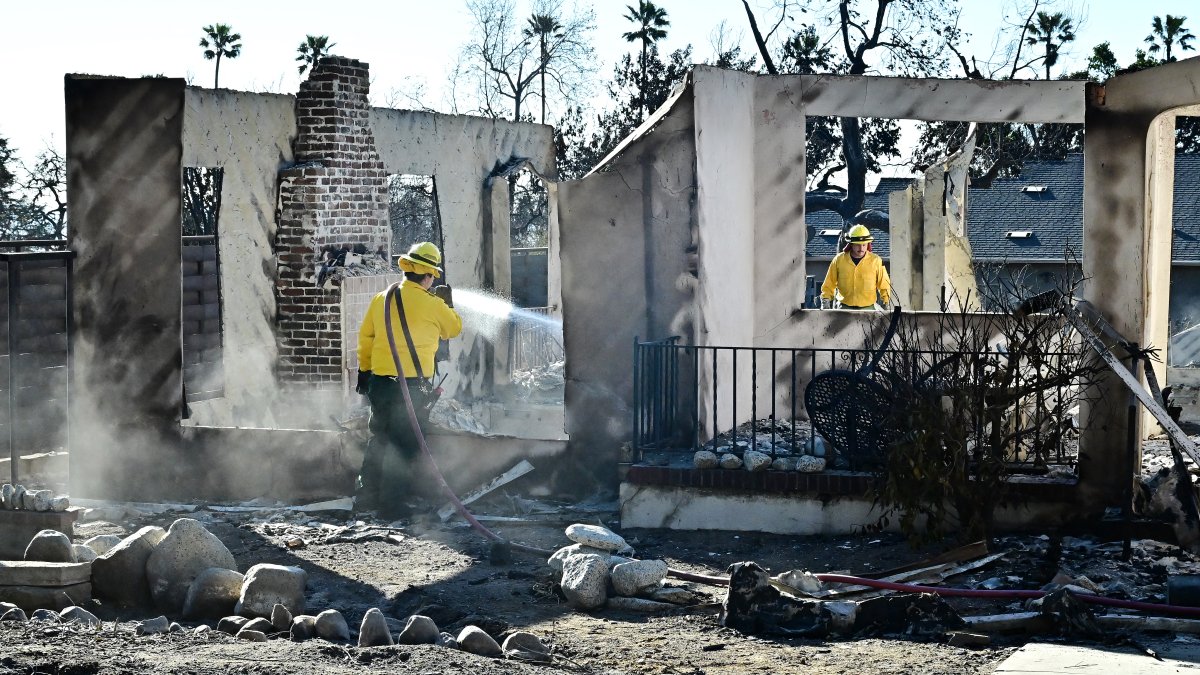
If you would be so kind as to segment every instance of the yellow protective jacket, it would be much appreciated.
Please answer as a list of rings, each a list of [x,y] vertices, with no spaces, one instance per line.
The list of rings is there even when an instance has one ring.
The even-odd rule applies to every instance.
[[[872,305],[876,302],[876,292],[884,304],[889,303],[891,290],[890,279],[882,260],[878,255],[868,251],[862,260],[856,265],[848,252],[843,251],[835,256],[830,265],[821,290],[821,297],[832,300],[835,296],[835,290],[841,293],[843,305],[862,307]]]
[[[433,377],[435,365],[434,361],[439,339],[447,339],[460,335],[462,328],[462,318],[442,300],[416,283],[406,279],[399,288],[413,342],[425,377]],[[387,337],[384,310],[387,290],[373,296],[359,331],[358,350],[359,369],[383,376],[398,376]],[[417,377],[395,302],[391,306],[393,336],[405,377]]]

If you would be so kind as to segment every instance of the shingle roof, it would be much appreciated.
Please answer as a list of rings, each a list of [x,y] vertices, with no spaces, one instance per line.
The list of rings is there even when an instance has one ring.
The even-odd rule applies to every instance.
[[[1082,252],[1083,156],[1074,153],[1063,160],[1027,161],[1020,177],[996,179],[990,188],[968,188],[968,232],[974,256],[977,260],[1009,261],[1047,260],[1060,262],[1068,245],[1078,257]],[[1177,154],[1175,161],[1175,182],[1173,206],[1173,260],[1177,262],[1200,262],[1200,154]],[[840,218],[832,212],[818,212],[805,215],[810,228],[806,253],[809,257],[826,258],[833,255],[836,237],[820,237],[820,230],[840,228]],[[888,212],[888,192],[905,189],[910,179],[888,178],[880,181],[875,191],[866,195],[863,207]],[[875,252],[888,258],[888,233],[875,231]]]
[[[806,243],[806,258],[832,258],[836,253],[837,235],[824,236],[820,233],[825,230],[841,230],[842,220],[838,214],[832,211],[818,211],[804,214],[808,230],[808,235]],[[888,210],[888,195],[894,191],[904,190],[912,181],[908,178],[882,178],[874,191],[865,194],[863,209],[875,209],[886,214]],[[890,252],[890,236],[887,230],[873,228],[872,251],[887,260]]]
[[[981,260],[1018,260],[1041,259],[1062,261],[1068,245],[1077,257],[1082,251],[1083,173],[1083,155],[1073,154],[1062,160],[1027,162],[1020,177],[995,179],[990,188],[969,188],[967,199],[967,229],[974,259]],[[1012,237],[1008,233],[1030,233],[1023,237]]]

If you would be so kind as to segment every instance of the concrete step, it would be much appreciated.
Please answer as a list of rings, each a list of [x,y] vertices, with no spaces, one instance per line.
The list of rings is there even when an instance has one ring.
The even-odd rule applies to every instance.
[[[43,562],[39,561],[0,561],[0,586],[21,586],[60,587],[89,582],[91,573],[91,562],[75,563]]]

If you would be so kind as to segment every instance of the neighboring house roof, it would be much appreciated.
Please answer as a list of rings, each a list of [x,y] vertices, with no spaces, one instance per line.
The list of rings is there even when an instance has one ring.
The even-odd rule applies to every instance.
[[[994,179],[990,188],[969,188],[967,198],[967,230],[973,256],[976,260],[1026,262],[1032,260],[1063,261],[1068,246],[1078,258],[1082,253],[1083,192],[1083,156],[1075,153],[1060,161],[1027,161],[1020,177]]]
[[[1077,257],[1082,254],[1083,181],[1084,169],[1082,154],[1073,154],[1062,160],[1028,161],[1020,177],[996,179],[989,188],[969,188],[967,200],[969,240],[975,260],[1024,262],[1037,261],[1062,261],[1068,245]],[[1173,261],[1179,263],[1200,263],[1200,154],[1176,154],[1173,209]],[[840,227],[840,218],[831,211],[805,214],[810,227],[806,255],[813,258],[828,258],[834,254],[835,237],[821,237],[820,230]],[[881,180],[875,191],[866,195],[863,207],[888,212],[887,193],[907,187],[909,179],[889,178]],[[887,232],[875,232],[875,251],[887,258]]]
[[[818,211],[804,214],[808,230],[808,236],[806,242],[806,258],[831,259],[836,253],[837,234],[821,235],[823,231],[842,230],[842,217],[833,211]],[[884,213],[888,212],[888,196],[891,192],[905,190],[912,181],[908,178],[882,178],[874,191],[865,195],[863,209],[876,209]],[[873,227],[872,251],[886,259],[890,256],[890,236],[888,231]]]

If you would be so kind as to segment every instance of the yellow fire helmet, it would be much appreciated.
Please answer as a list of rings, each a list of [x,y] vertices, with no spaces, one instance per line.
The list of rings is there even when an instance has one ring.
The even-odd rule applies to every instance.
[[[848,242],[853,244],[864,243],[868,243],[873,241],[873,237],[867,227],[860,224],[852,227],[847,234]]]
[[[442,271],[441,265],[442,261],[442,254],[436,245],[430,242],[421,242],[411,246],[407,253],[397,255],[397,263],[402,271],[421,275],[432,274],[436,278],[440,278]]]

